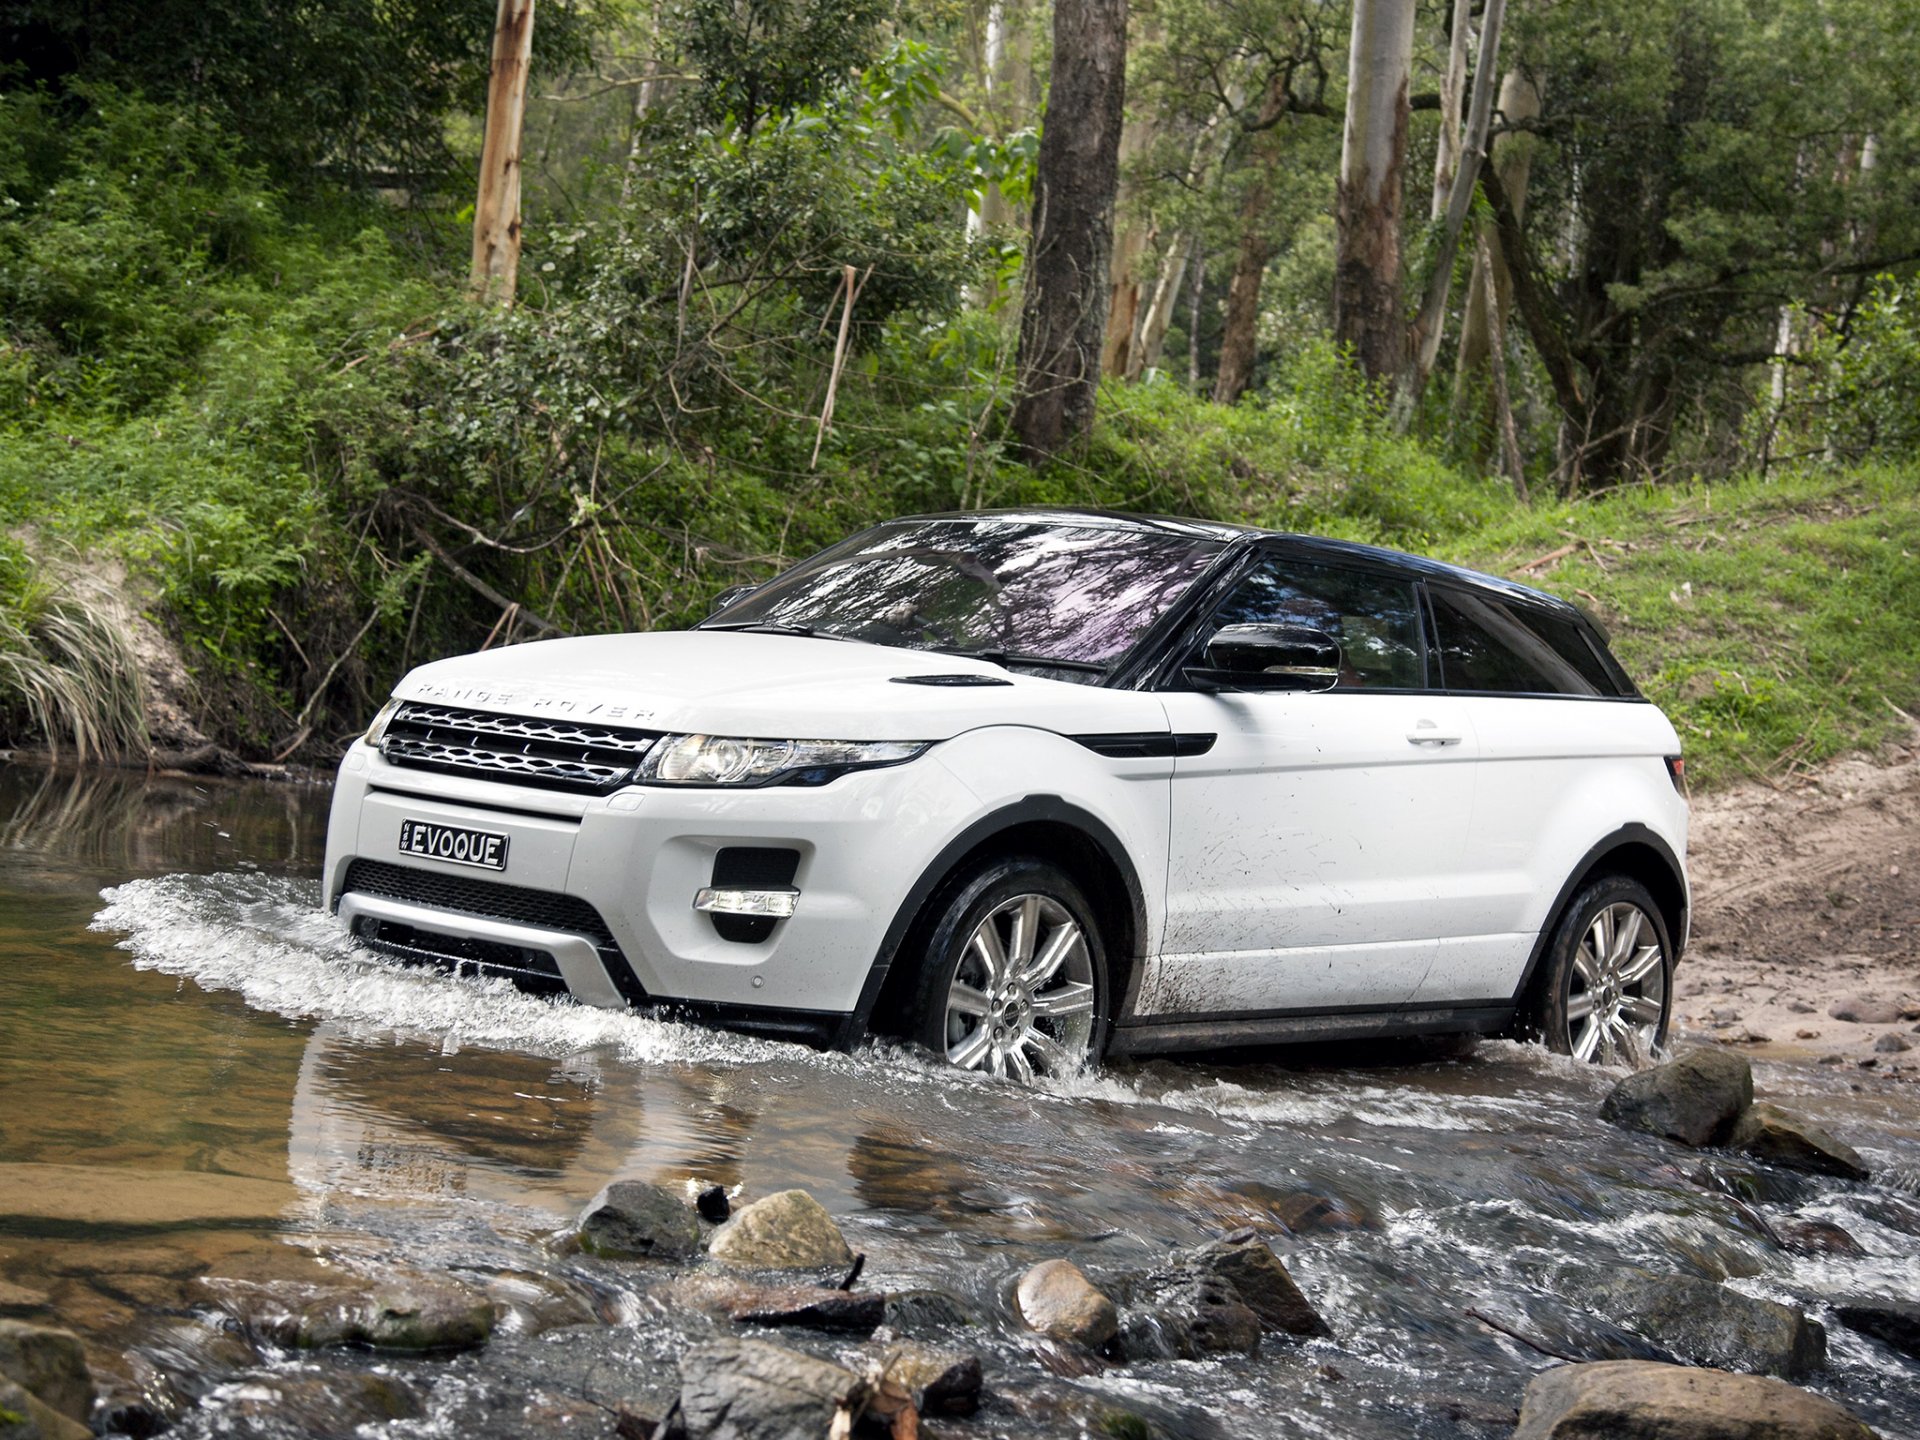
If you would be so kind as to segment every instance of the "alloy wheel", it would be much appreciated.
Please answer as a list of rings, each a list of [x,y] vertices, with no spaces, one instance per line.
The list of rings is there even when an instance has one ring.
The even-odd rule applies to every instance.
[[[1016,896],[996,906],[976,925],[956,966],[947,992],[945,1025],[946,1057],[953,1065],[1022,1081],[1071,1075],[1087,1062],[1093,1029],[1095,998],[1092,961],[1084,932],[1068,909],[1050,896],[1030,893]]]
[[[1649,1056],[1658,1040],[1666,1009],[1666,968],[1658,931],[1639,907],[1626,901],[1605,905],[1593,915],[1573,957],[1566,1011],[1571,1054],[1583,1061],[1638,1063]]]

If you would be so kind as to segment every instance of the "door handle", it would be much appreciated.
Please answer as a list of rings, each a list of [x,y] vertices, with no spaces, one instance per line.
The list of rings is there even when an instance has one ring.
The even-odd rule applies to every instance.
[[[1432,721],[1424,720],[1418,722],[1415,730],[1408,733],[1406,737],[1409,743],[1419,746],[1443,747],[1460,743],[1463,737],[1461,733],[1441,731]]]

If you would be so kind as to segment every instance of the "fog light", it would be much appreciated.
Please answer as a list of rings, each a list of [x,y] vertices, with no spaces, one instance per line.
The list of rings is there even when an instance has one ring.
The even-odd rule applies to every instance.
[[[799,890],[791,888],[768,889],[725,888],[708,886],[697,890],[693,905],[694,909],[712,914],[770,918],[787,918],[795,913]]]

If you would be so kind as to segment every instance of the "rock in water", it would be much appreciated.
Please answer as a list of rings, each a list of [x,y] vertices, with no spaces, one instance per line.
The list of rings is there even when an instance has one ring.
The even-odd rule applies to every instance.
[[[15,1382],[0,1377],[0,1440],[91,1440],[92,1433],[87,1426],[56,1411]]]
[[[1681,1358],[1724,1369],[1798,1380],[1818,1370],[1825,1364],[1826,1338],[1823,1326],[1787,1306],[1742,1294],[1712,1281],[1629,1270],[1603,1278],[1584,1299],[1593,1308],[1620,1325],[1649,1338]]]
[[[794,1189],[768,1196],[741,1209],[713,1234],[709,1247],[711,1256],[732,1267],[744,1269],[813,1269],[850,1266],[853,1257],[840,1231],[826,1210],[806,1190]]]
[[[370,1291],[292,1287],[240,1294],[226,1305],[250,1332],[277,1345],[305,1350],[360,1345],[377,1350],[415,1353],[464,1351],[486,1343],[495,1317],[491,1303],[458,1284],[434,1277],[401,1275]]]
[[[728,1308],[728,1314],[735,1322],[868,1334],[878,1327],[886,1317],[886,1296],[879,1292],[847,1292],[822,1287],[801,1286],[743,1292]]]
[[[1870,1172],[1858,1153],[1811,1122],[1768,1103],[1755,1104],[1740,1116],[1728,1141],[1732,1147],[1761,1160],[1790,1169],[1856,1180],[1868,1180]]]
[[[1774,1231],[1786,1249],[1802,1255],[1828,1255],[1862,1259],[1867,1252],[1849,1232],[1833,1222],[1817,1219],[1789,1219],[1774,1222]]]
[[[1120,1351],[1129,1361],[1170,1358],[1197,1359],[1213,1354],[1237,1353],[1249,1356],[1258,1350],[1262,1321],[1245,1303],[1233,1283],[1217,1275],[1185,1270],[1149,1277],[1120,1329]]]
[[[1659,1135],[1694,1148],[1719,1143],[1730,1133],[1737,1119],[1753,1102],[1752,1074],[1747,1059],[1719,1049],[1691,1051],[1673,1061],[1628,1076],[1615,1085],[1602,1104],[1599,1117],[1621,1128]]]
[[[1295,1284],[1282,1262],[1265,1242],[1255,1238],[1211,1242],[1193,1253],[1192,1260],[1197,1268],[1231,1282],[1241,1299],[1269,1330],[1304,1337],[1325,1337],[1333,1332]]]
[[[1535,1376],[1526,1392],[1514,1440],[1877,1440],[1877,1434],[1837,1403],[1775,1380],[1637,1360],[1564,1365]]]
[[[1844,1325],[1880,1340],[1892,1348],[1920,1360],[1920,1303],[1874,1299],[1857,1301],[1836,1306],[1835,1314]]]
[[[682,1358],[680,1408],[688,1440],[821,1440],[831,1431],[837,1411],[857,1412],[865,1386],[861,1379],[840,1366],[766,1342],[723,1341],[694,1347]]]
[[[872,1370],[876,1386],[897,1386],[921,1413],[971,1415],[978,1409],[983,1382],[983,1364],[979,1355],[907,1341],[890,1346],[878,1359]]]
[[[632,1180],[614,1182],[581,1218],[578,1235],[582,1250],[602,1258],[684,1260],[698,1255],[700,1247],[699,1225],[695,1215],[676,1194],[651,1184]]]
[[[1032,1329],[1053,1339],[1073,1342],[1095,1350],[1114,1338],[1118,1325],[1117,1311],[1111,1299],[1093,1285],[1082,1271],[1068,1260],[1056,1259],[1036,1264],[1021,1277],[1016,1290],[1016,1301],[1021,1318]]]
[[[13,1320],[0,1320],[0,1376],[14,1381],[56,1413],[85,1424],[92,1405],[93,1386],[83,1347],[78,1337],[65,1330]]]

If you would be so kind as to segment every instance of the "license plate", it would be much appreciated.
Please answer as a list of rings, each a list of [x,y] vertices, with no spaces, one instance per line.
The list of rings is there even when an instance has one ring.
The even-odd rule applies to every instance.
[[[505,834],[483,831],[409,818],[401,821],[399,847],[406,854],[498,871],[506,868],[509,837]]]

